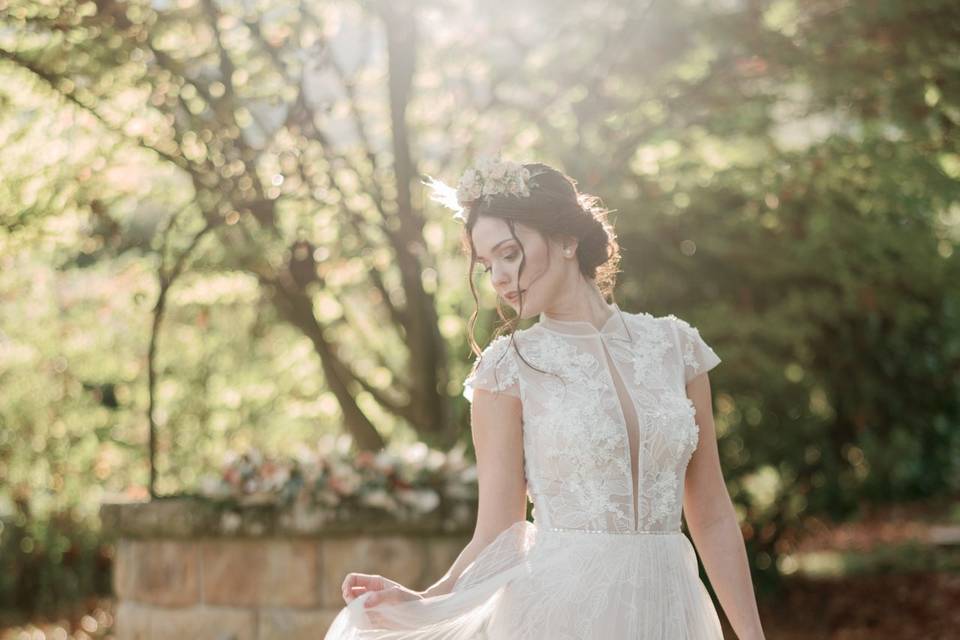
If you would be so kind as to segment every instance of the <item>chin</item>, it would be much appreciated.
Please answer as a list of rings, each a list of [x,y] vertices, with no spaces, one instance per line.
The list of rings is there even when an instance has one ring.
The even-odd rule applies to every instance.
[[[537,316],[539,312],[535,307],[525,304],[522,310],[520,310],[518,305],[511,305],[511,306],[521,319],[526,319]]]
[[[537,316],[540,311],[536,304],[532,304],[527,298],[527,294],[524,294],[523,306],[522,313],[518,302],[512,302],[506,298],[501,299],[516,312],[521,319],[525,319]]]

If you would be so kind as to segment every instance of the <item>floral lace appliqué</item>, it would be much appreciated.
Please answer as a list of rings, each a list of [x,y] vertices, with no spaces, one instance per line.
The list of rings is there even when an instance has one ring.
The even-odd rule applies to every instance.
[[[598,360],[565,339],[548,332],[540,332],[523,354],[536,367],[560,376],[546,376],[541,385],[547,396],[542,399],[545,410],[528,414],[525,425],[525,447],[540,449],[529,475],[533,477],[534,491],[540,494],[550,512],[550,519],[554,525],[572,528],[619,529],[632,527],[632,514],[628,507],[632,481],[622,425],[603,408],[602,399],[611,390]]]
[[[516,359],[509,335],[501,335],[494,339],[475,360],[473,369],[464,381],[465,395],[472,400],[472,390],[477,387],[498,391],[504,391],[518,384],[520,377]]]
[[[645,314],[627,314],[629,333],[613,332],[573,337],[547,330],[524,330],[516,337],[520,352],[531,368],[514,354],[507,335],[497,339],[486,349],[473,377],[487,381],[495,371],[500,390],[517,384],[523,392],[524,471],[536,518],[554,527],[620,531],[631,531],[635,525],[642,530],[679,530],[682,507],[682,488],[685,468],[699,440],[694,408],[680,382],[686,358],[678,349],[669,319]],[[638,487],[634,496],[629,437],[620,400],[608,366],[616,366],[633,400],[639,427],[637,462]],[[613,359],[609,362],[604,355],[605,346]]]

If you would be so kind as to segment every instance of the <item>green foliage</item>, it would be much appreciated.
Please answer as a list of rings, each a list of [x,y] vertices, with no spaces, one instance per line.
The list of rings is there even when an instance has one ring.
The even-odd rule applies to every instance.
[[[614,215],[625,257],[618,298],[624,308],[676,314],[696,324],[725,361],[712,375],[722,468],[741,515],[754,568],[775,580],[782,535],[816,516],[849,517],[865,503],[957,494],[960,484],[960,264],[956,248],[960,235],[960,105],[956,5],[937,1],[848,4],[779,1],[730,10],[716,6],[657,5],[645,21],[617,20],[615,8],[604,13],[617,27],[564,31],[569,12],[546,15],[544,28],[557,30],[529,53],[539,64],[523,102],[506,98],[500,116],[516,127],[536,121],[535,153],[557,158],[586,191],[603,194]],[[533,119],[529,103],[548,116]]]
[[[56,614],[83,598],[94,594],[105,595],[111,593],[112,542],[103,535],[96,523],[78,516],[72,511],[63,511],[36,518],[30,512],[26,503],[21,503],[18,512],[9,517],[0,518],[0,602],[3,609],[13,609],[25,615]]]
[[[90,511],[104,494],[146,484],[147,352],[158,265],[182,254],[205,224],[216,230],[198,243],[171,295],[159,336],[157,402],[159,490],[167,494],[190,486],[228,451],[255,446],[272,455],[292,454],[296,443],[343,430],[395,440],[469,438],[467,413],[458,398],[466,361],[465,320],[472,309],[447,212],[418,209],[412,167],[454,181],[469,153],[503,139],[506,157],[554,162],[612,207],[625,258],[617,298],[624,309],[677,314],[697,326],[725,362],[711,374],[723,471],[743,519],[754,569],[775,579],[783,535],[815,516],[849,517],[864,503],[954,494],[960,489],[960,140],[960,78],[956,3],[937,0],[866,2],[657,3],[640,13],[633,2],[481,2],[456,15],[450,4],[418,3],[416,39],[403,39],[404,17],[388,12],[393,3],[308,5],[274,2],[266,13],[230,2],[40,4],[0,0],[0,301],[0,478],[0,509],[18,491],[40,516],[76,505]],[[351,46],[326,49],[320,35],[334,32]],[[348,419],[358,414],[377,426],[372,434]],[[371,67],[355,47],[369,35]],[[338,394],[329,375],[350,380]]]

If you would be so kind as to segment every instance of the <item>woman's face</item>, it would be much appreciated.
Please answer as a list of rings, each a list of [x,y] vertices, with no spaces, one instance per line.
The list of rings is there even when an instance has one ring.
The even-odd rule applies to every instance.
[[[483,266],[497,295],[517,311],[521,311],[516,291],[519,287],[523,305],[521,319],[537,316],[551,301],[555,300],[571,276],[570,269],[576,270],[576,259],[564,258],[560,244],[554,240],[548,240],[535,230],[520,223],[514,223],[515,234],[523,246],[523,252],[511,233],[508,224],[503,219],[481,215],[474,226],[471,235],[478,263]],[[519,267],[525,253],[524,272],[518,277]]]

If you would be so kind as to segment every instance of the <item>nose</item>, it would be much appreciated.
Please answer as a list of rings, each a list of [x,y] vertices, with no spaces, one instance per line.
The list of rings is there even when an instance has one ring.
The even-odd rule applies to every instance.
[[[497,289],[503,293],[505,293],[509,290],[507,288],[511,281],[511,274],[505,268],[494,265],[493,268],[493,275],[492,282]]]

